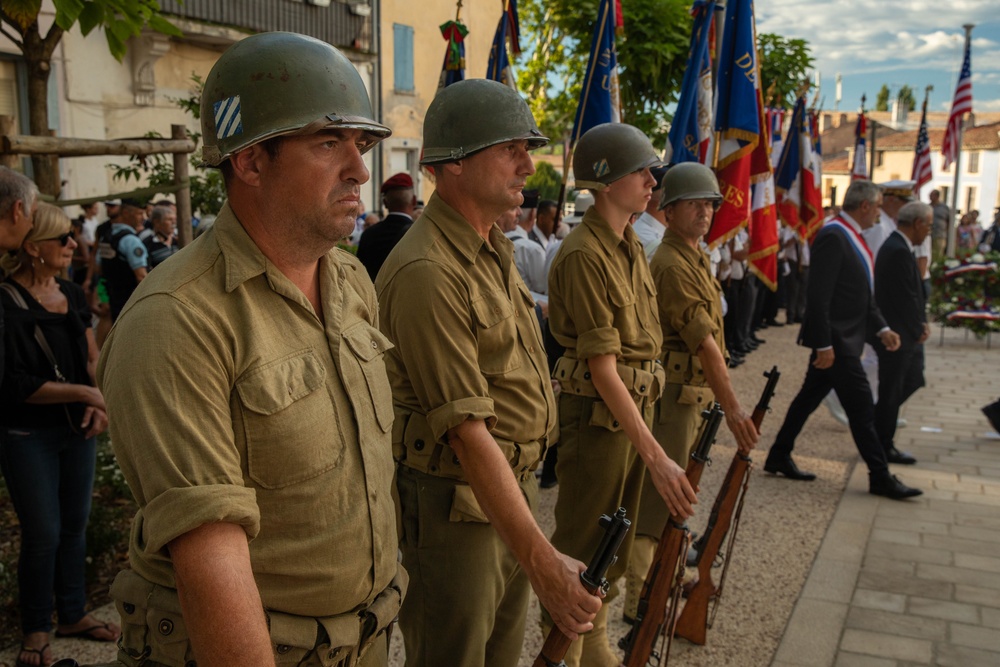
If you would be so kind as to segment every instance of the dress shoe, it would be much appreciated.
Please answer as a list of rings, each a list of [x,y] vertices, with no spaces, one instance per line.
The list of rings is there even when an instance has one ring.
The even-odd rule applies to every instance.
[[[870,494],[883,496],[896,500],[901,500],[917,496],[922,495],[922,491],[918,489],[909,487],[904,484],[894,475],[891,475],[887,470],[879,473],[870,473]]]
[[[894,446],[890,446],[886,451],[886,456],[889,463],[908,465],[912,465],[917,463],[917,460],[909,453],[900,451]]]
[[[770,319],[765,321],[766,326],[777,327],[782,327],[785,325],[775,319]]]
[[[744,345],[748,350],[752,351],[757,349],[761,343],[753,338],[749,338],[744,344]]]
[[[729,368],[735,368],[745,363],[745,358],[741,356],[737,355],[731,355],[729,361]]]
[[[990,423],[997,432],[1000,433],[1000,400],[983,407],[981,410],[987,418]]]
[[[812,473],[800,470],[789,456],[788,458],[775,460],[767,459],[764,465],[764,471],[774,474],[780,474],[792,480],[805,481],[815,481],[816,475]]]
[[[758,346],[762,344],[766,343],[766,340],[758,337],[754,334],[751,334],[750,339],[750,340],[758,345]]]

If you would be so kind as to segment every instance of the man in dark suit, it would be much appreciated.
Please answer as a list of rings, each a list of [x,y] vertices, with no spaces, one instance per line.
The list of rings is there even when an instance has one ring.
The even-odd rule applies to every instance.
[[[899,499],[920,495],[921,491],[906,486],[889,472],[887,458],[874,427],[874,407],[870,387],[860,361],[865,341],[878,338],[887,351],[895,351],[900,345],[899,336],[887,326],[873,298],[874,260],[860,233],[878,220],[882,196],[880,189],[869,181],[857,180],[847,189],[841,214],[826,223],[813,241],[811,270],[807,286],[807,307],[798,342],[813,349],[804,383],[790,407],[765,463],[765,471],[804,481],[815,480],[815,475],[798,469],[791,457],[795,439],[808,418],[831,389],[835,390],[847,414],[854,441],[869,470],[871,493]]]
[[[358,244],[357,256],[367,270],[373,282],[389,253],[393,249],[413,223],[413,211],[417,203],[412,177],[407,173],[400,172],[394,175],[384,182],[381,188],[382,202],[389,214],[384,219],[368,228],[362,234]]]
[[[900,344],[898,351],[890,351],[880,343],[874,345],[879,359],[879,398],[875,408],[875,428],[890,463],[914,464],[917,460],[907,453],[898,451],[893,442],[900,407],[905,400],[924,384],[923,369],[923,344],[930,332],[926,317],[922,279],[914,254],[914,248],[919,247],[930,231],[933,223],[933,210],[928,204],[911,201],[899,210],[896,221],[897,229],[888,236],[882,245],[875,264],[875,297],[877,305],[891,329],[899,334]]]

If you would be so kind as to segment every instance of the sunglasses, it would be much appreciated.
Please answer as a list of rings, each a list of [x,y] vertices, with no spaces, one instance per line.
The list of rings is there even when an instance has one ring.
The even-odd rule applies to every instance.
[[[67,245],[70,239],[75,239],[75,234],[72,230],[56,237],[52,237],[47,239],[38,239],[41,240],[58,240],[61,246],[64,247]]]

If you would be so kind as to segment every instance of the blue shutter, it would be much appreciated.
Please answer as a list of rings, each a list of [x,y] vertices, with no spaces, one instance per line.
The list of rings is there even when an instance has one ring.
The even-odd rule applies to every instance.
[[[399,24],[393,24],[394,48],[394,90],[404,92],[414,92],[414,82],[413,33],[413,27]]]

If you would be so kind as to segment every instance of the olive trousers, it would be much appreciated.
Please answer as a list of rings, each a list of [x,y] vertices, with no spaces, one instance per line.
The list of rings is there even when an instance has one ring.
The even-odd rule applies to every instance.
[[[473,501],[468,486],[453,480],[433,476],[402,466],[396,472],[402,527],[400,546],[410,582],[400,613],[399,622],[405,645],[407,667],[516,667],[521,653],[531,584],[511,552]],[[537,481],[531,471],[519,481],[523,496],[534,513],[537,505]]]

